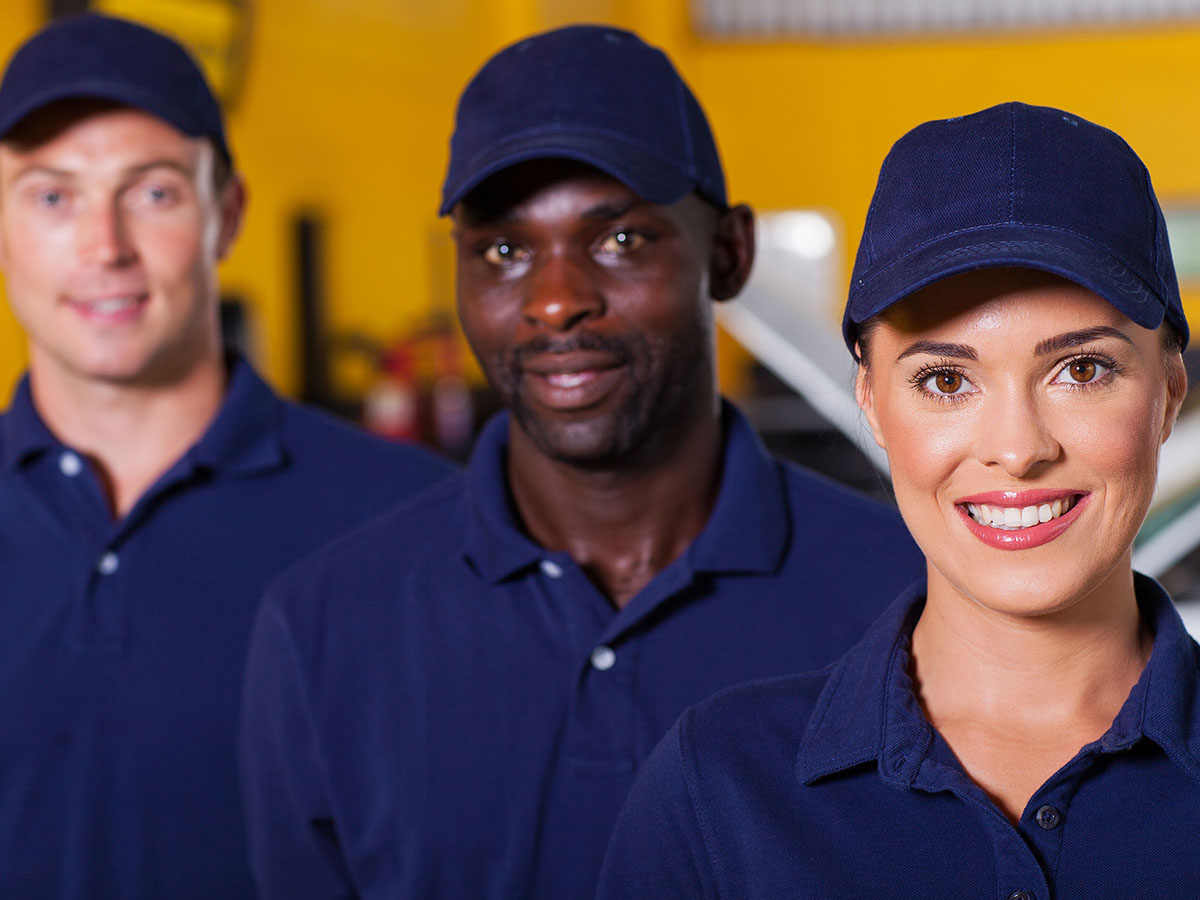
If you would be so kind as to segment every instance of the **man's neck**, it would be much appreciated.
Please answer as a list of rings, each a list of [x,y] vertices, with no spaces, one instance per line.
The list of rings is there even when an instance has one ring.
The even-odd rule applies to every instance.
[[[52,433],[86,457],[106,490],[114,518],[124,518],[148,488],[200,439],[221,407],[227,375],[221,358],[206,359],[172,382],[145,387],[69,377],[52,367],[31,360],[30,379],[34,406]]]
[[[549,458],[534,447],[514,422],[510,428],[508,479],[516,507],[530,536],[548,550],[566,550],[617,608],[623,608],[647,584],[682,553],[706,525],[719,490],[722,449],[721,422],[718,414],[699,422],[653,462],[600,470],[580,467]]]

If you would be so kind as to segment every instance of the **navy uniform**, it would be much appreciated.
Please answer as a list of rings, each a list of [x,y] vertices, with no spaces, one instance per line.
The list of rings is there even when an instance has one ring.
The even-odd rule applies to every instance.
[[[68,381],[45,333],[30,329],[31,368],[0,421],[0,857],[0,894],[16,898],[252,898],[253,892],[238,791],[235,744],[243,670],[251,623],[269,578],[346,530],[453,471],[449,464],[418,448],[387,443],[277,397],[244,360],[222,361],[219,347],[205,344],[204,362],[214,374],[212,420],[195,423],[196,439],[124,510],[116,513],[99,463],[55,433],[76,420],[39,405],[40,392]],[[10,301],[20,292],[26,309],[64,311],[69,332],[90,350],[116,344],[121,365],[141,366],[137,350],[162,334],[140,317],[142,303],[162,319],[190,303],[214,318],[184,323],[178,343],[215,331],[215,297],[163,293],[144,269],[191,256],[189,266],[216,263],[186,242],[147,241],[149,212],[128,229],[131,218],[161,200],[164,218],[183,208],[190,221],[167,223],[188,236],[212,224],[214,212],[147,180],[164,145],[130,141],[111,116],[150,122],[184,146],[207,137],[228,163],[219,109],[195,64],[176,42],[131,22],[87,14],[56,22],[37,34],[13,57],[0,88],[0,133],[6,140],[6,270]],[[107,157],[70,156],[63,173],[38,158],[39,205],[74,242],[55,259],[86,307],[98,294],[101,308],[81,316],[42,282],[15,284],[35,263],[11,258],[13,176],[8,162],[62,140],[78,153],[77,128],[123,139],[102,145]],[[12,133],[26,118],[59,101],[76,117],[46,140],[22,143]],[[124,397],[174,397],[141,367],[126,378],[138,382]],[[111,217],[107,249],[78,237],[95,219],[91,203]],[[71,391],[95,387],[96,372],[70,353]],[[98,390],[113,397],[129,384],[105,382]],[[191,178],[215,177],[215,166],[198,168]],[[133,173],[122,166],[149,156],[149,163]],[[79,98],[116,104],[80,107]],[[107,167],[120,169],[121,178],[106,181]]]
[[[291,572],[272,588],[256,626],[247,675],[243,759],[253,859],[264,898],[365,897],[590,898],[612,823],[643,759],[684,708],[727,684],[824,665],[852,645],[894,592],[918,576],[922,562],[896,513],[768,455],[742,415],[726,406],[723,476],[712,516],[689,548],[618,612],[567,553],[549,553],[526,535],[512,507],[505,480],[506,415],[488,424],[465,473],[349,536]]]

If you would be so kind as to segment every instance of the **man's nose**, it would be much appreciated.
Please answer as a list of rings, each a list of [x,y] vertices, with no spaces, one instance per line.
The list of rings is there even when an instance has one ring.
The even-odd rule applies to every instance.
[[[121,265],[129,262],[135,255],[127,224],[117,204],[105,202],[88,205],[80,214],[78,229],[78,250],[86,261],[106,266]]]
[[[538,262],[528,281],[522,312],[527,321],[541,328],[553,331],[567,331],[585,320],[603,315],[605,304],[602,289],[587,272],[586,267],[564,255],[554,255]]]

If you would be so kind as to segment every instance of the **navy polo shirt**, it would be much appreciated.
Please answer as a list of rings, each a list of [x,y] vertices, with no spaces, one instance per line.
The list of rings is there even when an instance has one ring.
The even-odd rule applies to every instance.
[[[250,625],[268,580],[301,556],[450,470],[449,465],[418,449],[387,444],[276,397],[246,363],[235,363],[222,407],[204,436],[148,490],[123,520],[114,521],[100,484],[79,453],[56,440],[34,410],[27,378],[18,387],[11,408],[0,420],[0,826],[0,896],[8,898],[252,898],[236,772],[237,711]]]
[[[578,900],[592,896],[609,831],[640,762],[685,707],[726,684],[829,662],[854,642],[881,609],[865,598],[890,596],[924,571],[921,559],[896,513],[769,456],[742,416],[726,407],[722,484],[710,520],[691,546],[618,612],[565,552],[548,552],[523,533],[504,480],[508,419],[501,415],[482,434],[467,471],[307,561],[273,587],[256,625],[247,676],[243,752],[252,859],[265,898],[504,898]]]
[[[974,898],[978,900],[1074,900],[1078,898],[1200,898],[1200,649],[1188,635],[1168,596],[1150,579],[1137,575],[1138,606],[1156,633],[1150,661],[1106,734],[1084,748],[1035,793],[1016,827],[966,775],[947,744],[926,721],[916,701],[909,673],[910,637],[924,603],[915,591],[902,597],[847,656],[825,671],[731,688],[685,714],[647,762],[614,831],[598,896],[601,900],[755,898]]]

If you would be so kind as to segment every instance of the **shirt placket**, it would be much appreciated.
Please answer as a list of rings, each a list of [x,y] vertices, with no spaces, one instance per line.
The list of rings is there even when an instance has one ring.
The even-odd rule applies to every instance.
[[[976,811],[992,840],[995,866],[995,882],[992,896],[997,900],[1054,900],[1050,879],[1046,873],[1054,870],[1045,867],[1028,835],[1023,820],[1020,827],[1016,827],[985,793],[959,769],[927,759],[920,763],[913,787],[931,793],[947,790]]]
[[[635,771],[644,740],[639,739],[636,687],[644,634],[637,626],[650,611],[658,607],[688,581],[680,567],[672,567],[655,578],[625,609],[615,613],[606,599],[572,560],[564,554],[541,562],[542,573],[558,584],[565,602],[604,611],[599,615],[579,615],[570,617],[574,624],[571,641],[575,670],[567,727],[567,755],[570,768],[577,774],[598,776],[627,775]]]
[[[128,586],[136,572],[133,556],[134,540],[139,525],[149,514],[160,495],[187,478],[190,468],[182,466],[175,468],[149,490],[122,521],[112,520],[108,499],[98,478],[80,454],[71,448],[59,447],[39,460],[33,473],[39,495],[53,507],[53,514],[64,520],[67,532],[80,542],[86,569],[80,573],[79,594],[72,617],[74,624],[69,640],[76,651],[106,654],[122,653],[128,631],[131,594]]]

